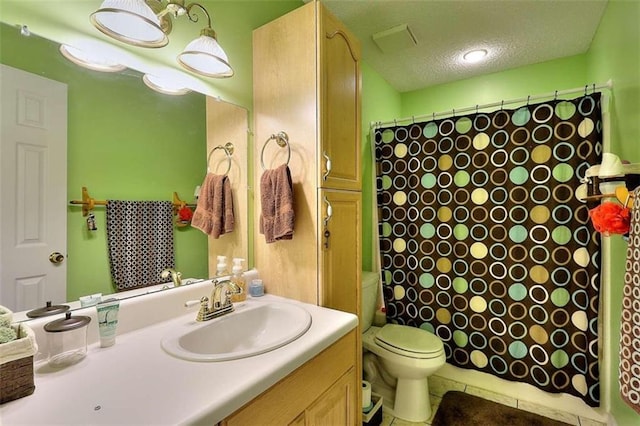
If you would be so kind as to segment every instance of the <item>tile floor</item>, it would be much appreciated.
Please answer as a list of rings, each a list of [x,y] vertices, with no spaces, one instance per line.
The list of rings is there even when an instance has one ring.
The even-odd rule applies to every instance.
[[[419,426],[430,425],[439,404],[446,391],[453,390],[461,391],[496,402],[509,406],[531,412],[576,426],[606,426],[606,424],[601,422],[586,418],[577,416],[573,414],[559,411],[525,401],[521,401],[507,396],[436,376],[432,376],[429,380],[432,411],[431,417],[425,423],[418,423],[408,422],[394,417],[383,411],[383,420],[381,426]]]

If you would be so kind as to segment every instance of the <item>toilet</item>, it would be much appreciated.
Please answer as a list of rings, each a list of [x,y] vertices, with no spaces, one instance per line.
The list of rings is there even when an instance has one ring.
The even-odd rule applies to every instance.
[[[362,330],[364,379],[372,384],[372,392],[383,396],[385,410],[395,417],[412,422],[424,422],[431,416],[431,404],[430,404],[427,378],[445,364],[445,353],[443,343],[436,335],[419,328],[395,324],[386,324],[380,327],[372,325],[378,299],[379,278],[377,273],[363,271],[362,276]]]

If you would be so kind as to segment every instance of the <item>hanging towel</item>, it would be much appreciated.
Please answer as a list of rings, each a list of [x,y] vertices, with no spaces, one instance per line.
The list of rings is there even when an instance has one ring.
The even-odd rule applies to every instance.
[[[173,231],[173,204],[169,201],[126,201],[108,200],[106,205],[107,233],[108,246],[111,274],[117,291],[120,291],[157,284],[164,282],[160,275],[163,269],[175,267]]]
[[[230,181],[226,175],[219,175],[207,173],[200,190],[197,206],[192,219],[191,225],[208,235],[216,239],[223,234],[232,232],[234,228],[234,218],[232,193]]]
[[[294,211],[293,188],[290,171],[287,165],[284,164],[275,169],[267,170],[262,174],[260,183],[261,199],[260,233],[264,235],[267,243],[272,243],[281,240],[290,240],[293,238],[295,214]]]
[[[622,399],[636,411],[640,414],[640,323],[638,319],[640,315],[640,201],[640,187],[634,191],[635,201],[631,213],[631,219],[628,243],[623,292],[620,349],[619,383]]]

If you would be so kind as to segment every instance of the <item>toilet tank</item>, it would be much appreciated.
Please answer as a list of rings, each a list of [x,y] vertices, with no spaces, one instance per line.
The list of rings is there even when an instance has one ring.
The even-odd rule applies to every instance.
[[[362,310],[361,308],[362,316],[362,332],[365,332],[372,325],[378,300],[379,278],[379,274],[375,272],[363,271],[361,276],[362,286]]]

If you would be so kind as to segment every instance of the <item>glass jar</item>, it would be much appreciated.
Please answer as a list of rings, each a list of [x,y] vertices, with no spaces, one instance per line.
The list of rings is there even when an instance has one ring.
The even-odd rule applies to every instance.
[[[264,295],[264,288],[263,283],[261,279],[253,279],[249,287],[249,294],[253,297],[259,297]]]
[[[72,316],[71,312],[67,312],[64,317],[45,324],[44,329],[47,333],[48,355],[48,364],[53,367],[58,368],[75,364],[85,358],[87,351],[87,343],[88,325],[91,321],[90,317],[84,316]]]

